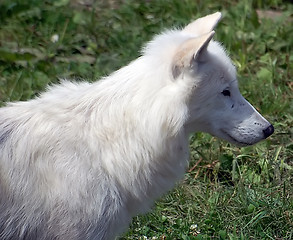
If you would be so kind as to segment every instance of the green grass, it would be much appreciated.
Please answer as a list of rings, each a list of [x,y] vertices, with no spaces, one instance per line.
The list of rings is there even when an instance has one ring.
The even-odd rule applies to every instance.
[[[190,138],[191,158],[189,170],[177,188],[157,202],[151,213],[134,218],[130,230],[121,239],[286,239],[293,239],[293,85],[292,81],[293,73],[293,26],[292,22],[293,6],[282,0],[206,1],[185,0],[147,1],[101,1],[88,5],[81,5],[76,1],[62,0],[40,1],[2,0],[0,4],[0,102],[23,100],[32,98],[45,89],[47,84],[59,82],[59,78],[83,78],[93,81],[119,68],[137,57],[142,46],[155,34],[166,28],[179,27],[200,16],[220,10],[223,14],[223,18],[216,30],[216,39],[224,44],[238,69],[240,89],[243,94],[275,127],[275,134],[267,140],[253,147],[240,149],[202,133],[196,134]],[[272,19],[259,19],[255,9],[281,11],[283,16]],[[56,43],[50,40],[55,33],[60,37]]]

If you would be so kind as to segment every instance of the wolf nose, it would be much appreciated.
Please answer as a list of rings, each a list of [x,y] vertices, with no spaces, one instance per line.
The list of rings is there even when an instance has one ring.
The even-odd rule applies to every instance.
[[[274,130],[274,129],[273,125],[270,125],[270,126],[263,130],[264,136],[266,138],[273,134]]]

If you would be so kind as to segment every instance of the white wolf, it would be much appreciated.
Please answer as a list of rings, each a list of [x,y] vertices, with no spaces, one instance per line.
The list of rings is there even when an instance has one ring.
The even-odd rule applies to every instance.
[[[60,85],[54,86],[38,98],[25,102],[8,103],[0,112],[0,239],[53,240],[67,240],[113,239],[126,229],[132,217],[149,209],[154,200],[173,187],[174,183],[182,177],[188,162],[188,135],[193,132],[204,131],[233,143],[243,146],[255,144],[273,133],[273,126],[256,111],[241,95],[238,89],[235,68],[219,43],[212,40],[214,33],[213,29],[222,16],[219,12],[194,21],[181,30],[167,31],[157,36],[144,48],[142,56],[125,67],[96,83],[76,83],[65,81]]]

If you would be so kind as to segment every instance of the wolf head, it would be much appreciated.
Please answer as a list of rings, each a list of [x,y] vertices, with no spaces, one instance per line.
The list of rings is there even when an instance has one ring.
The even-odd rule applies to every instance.
[[[215,13],[199,19],[189,24],[181,31],[181,35],[188,36],[177,48],[172,59],[171,70],[175,82],[184,79],[184,83],[192,81],[194,84],[188,100],[189,114],[185,127],[188,132],[194,132],[201,131],[206,132],[240,146],[245,146],[254,144],[268,137],[274,132],[274,128],[249,102],[244,99],[239,90],[237,81],[236,70],[230,59],[221,45],[217,42],[212,40],[214,34],[213,30],[221,18],[221,13]]]

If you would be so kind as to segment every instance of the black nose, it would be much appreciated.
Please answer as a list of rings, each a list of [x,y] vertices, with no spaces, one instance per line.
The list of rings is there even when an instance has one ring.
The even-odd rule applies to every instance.
[[[264,136],[266,138],[273,134],[274,130],[274,129],[273,125],[270,125],[270,126],[263,130]]]

